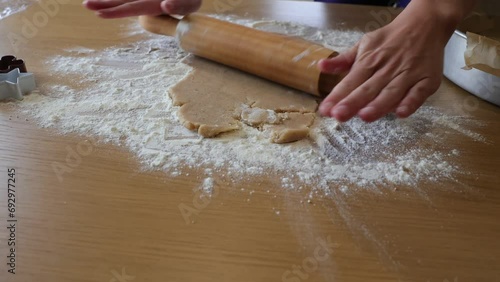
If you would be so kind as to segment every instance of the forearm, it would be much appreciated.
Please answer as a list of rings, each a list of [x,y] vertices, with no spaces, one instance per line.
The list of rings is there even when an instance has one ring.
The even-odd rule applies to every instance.
[[[409,5],[398,17],[395,21],[400,25],[414,26],[414,27],[418,28],[424,25],[431,27],[438,33],[442,35],[440,39],[447,41],[459,24],[474,8],[479,1],[480,0],[412,0]]]
[[[419,9],[423,9],[429,12],[435,12],[439,16],[448,21],[450,24],[457,25],[471,12],[479,1],[480,0],[438,0],[440,1],[432,0],[414,0],[414,5]]]
[[[424,12],[433,14],[433,15],[441,17],[444,20],[448,21],[450,24],[455,26],[471,12],[479,1],[480,0],[417,0],[413,0],[407,8],[414,10],[418,12]]]

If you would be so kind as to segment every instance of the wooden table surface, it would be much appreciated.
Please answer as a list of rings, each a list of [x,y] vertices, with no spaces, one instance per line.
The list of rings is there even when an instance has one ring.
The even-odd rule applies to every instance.
[[[51,165],[65,160],[68,148],[76,148],[85,137],[59,135],[55,130],[41,129],[27,117],[0,105],[0,281],[31,281],[44,282],[67,281],[119,282],[130,281],[434,281],[500,281],[500,121],[500,109],[475,98],[445,80],[441,89],[431,100],[431,104],[450,114],[465,114],[486,124],[477,130],[488,140],[484,144],[451,131],[444,142],[462,152],[458,165],[466,172],[455,180],[443,183],[422,183],[411,189],[374,193],[369,190],[357,192],[355,196],[321,197],[310,204],[302,202],[306,194],[276,186],[276,177],[265,177],[236,186],[218,183],[219,194],[187,224],[178,209],[181,204],[191,205],[195,197],[193,190],[202,180],[194,177],[167,178],[162,172],[142,173],[133,153],[112,145],[95,145],[91,153],[60,182]],[[0,21],[0,54],[14,53],[27,60],[39,83],[52,79],[44,72],[43,59],[66,47],[79,46],[100,49],[133,39],[119,32],[131,19],[108,21],[97,19],[76,1],[58,6],[59,11],[48,18],[47,24],[37,27],[33,38],[23,37],[13,46],[6,34],[22,35],[23,29],[43,9],[36,4],[25,11]],[[204,2],[203,11],[231,13],[244,16],[294,21],[322,27],[346,27],[367,30],[382,21],[380,9],[329,5],[308,2],[215,0]],[[7,168],[15,168],[16,188],[16,274],[9,273],[9,240]],[[293,267],[304,264],[310,272],[297,272]],[[248,203],[249,190],[256,190]],[[278,215],[273,211],[274,207],[282,212]],[[467,105],[478,105],[472,111]],[[418,191],[425,191],[427,197],[423,197]]]

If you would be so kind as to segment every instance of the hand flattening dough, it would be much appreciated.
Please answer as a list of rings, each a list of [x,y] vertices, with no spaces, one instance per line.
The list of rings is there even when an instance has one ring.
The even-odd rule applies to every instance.
[[[315,118],[315,112],[318,104],[314,97],[276,84],[271,82],[216,63],[198,57],[190,56],[183,62],[193,67],[193,71],[183,80],[169,90],[175,106],[181,106],[178,114],[180,120],[185,127],[191,130],[196,130],[204,137],[214,137],[222,133],[240,129],[242,123],[270,133],[271,141],[277,143],[284,143],[293,142],[307,137]]]

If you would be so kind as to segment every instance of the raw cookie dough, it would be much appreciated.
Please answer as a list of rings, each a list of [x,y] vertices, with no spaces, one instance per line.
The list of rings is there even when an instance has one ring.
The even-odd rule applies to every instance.
[[[170,94],[175,106],[181,107],[178,113],[180,120],[185,127],[191,130],[195,130],[204,137],[214,137],[222,133],[240,129],[243,123],[263,131],[269,131],[272,142],[279,143],[293,142],[307,137],[309,133],[309,128],[313,124],[318,104],[314,97],[219,64],[198,57],[190,56],[183,62],[195,68],[186,78],[170,89]]]
[[[309,133],[310,126],[314,123],[315,118],[315,114],[311,113],[284,113],[283,116],[283,123],[278,125],[270,125],[269,128],[272,132],[271,137],[271,141],[275,143],[287,143],[297,141],[308,137]]]

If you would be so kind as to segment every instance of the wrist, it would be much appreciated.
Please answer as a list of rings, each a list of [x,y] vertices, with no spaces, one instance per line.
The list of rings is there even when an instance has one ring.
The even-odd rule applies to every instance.
[[[459,4],[460,0],[442,0],[438,1],[432,0],[413,0],[405,10],[395,19],[394,24],[408,27],[408,29],[413,29],[423,33],[427,33],[432,36],[441,43],[446,44],[458,25],[469,12],[469,9],[462,5]],[[466,0],[464,1],[475,2],[472,0]],[[475,6],[469,3],[467,6]]]
[[[476,0],[442,0],[438,1],[432,0],[415,0],[410,3],[410,6],[414,6],[420,10],[431,13],[452,24],[458,25],[473,9],[478,1]]]

